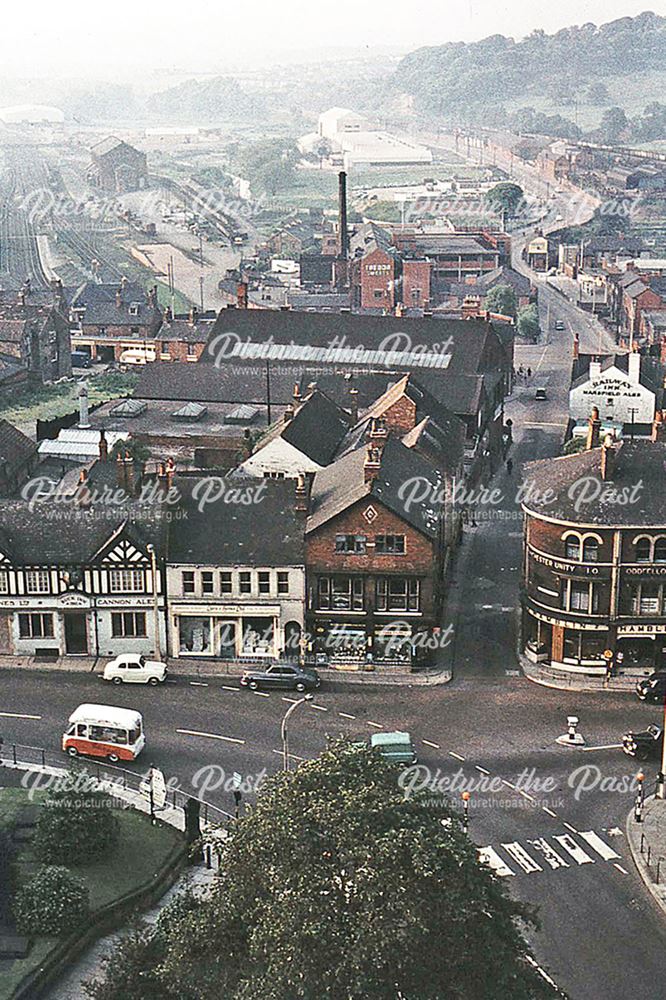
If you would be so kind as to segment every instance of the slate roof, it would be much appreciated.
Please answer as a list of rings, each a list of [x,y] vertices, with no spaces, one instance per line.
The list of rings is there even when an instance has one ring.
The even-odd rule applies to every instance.
[[[0,467],[6,462],[11,466],[16,466],[28,461],[36,451],[36,444],[18,429],[4,419],[0,419]]]
[[[169,535],[169,558],[172,563],[236,566],[280,566],[303,565],[305,558],[304,530],[305,516],[295,511],[295,485],[293,479],[275,480],[265,479],[249,481],[228,477],[215,479],[215,488],[225,498],[209,503],[199,510],[201,494],[197,492],[197,484],[210,478],[179,476],[174,483],[182,493],[182,505],[187,515],[186,529],[178,522],[173,522]],[[248,504],[232,501],[250,488],[259,501]]]
[[[666,495],[664,491],[664,479],[666,472],[666,443],[640,442],[630,443],[626,441],[616,449],[616,463],[610,481],[601,481],[601,448],[596,448],[574,455],[528,463],[524,468],[524,479],[533,481],[541,493],[550,489],[555,499],[551,502],[531,500],[522,506],[526,511],[568,522],[608,527],[666,525]],[[610,499],[600,502],[598,497],[607,486],[611,492],[626,489],[629,497],[636,486],[634,502],[621,504]],[[592,498],[594,483],[588,484],[589,501],[581,502],[580,481],[585,477],[594,477],[601,489],[594,489],[597,498]]]
[[[647,356],[641,356],[639,383],[660,396],[663,383],[663,369],[657,360]],[[629,366],[629,353],[604,356],[601,360],[601,372],[603,373],[614,367],[628,376]],[[590,381],[589,366],[572,382],[571,389],[577,388]]]
[[[367,451],[364,446],[349,452],[315,474],[311,495],[310,515],[307,520],[307,534],[311,533],[364,498],[377,500],[414,528],[432,540],[438,538],[440,506],[432,497],[441,491],[441,477],[432,465],[390,434],[381,453],[381,466],[376,478],[366,483],[364,479],[364,467]],[[430,488],[426,499],[418,503],[409,504],[403,497],[406,481],[417,477],[428,482]]]
[[[159,327],[163,319],[161,311],[149,304],[146,291],[139,283],[128,282],[123,285],[116,283],[105,283],[87,282],[78,287],[71,298],[71,309],[85,309],[82,320],[85,325],[92,324],[106,326],[134,326],[149,323]],[[130,304],[139,304],[138,315],[131,315],[129,311]],[[121,305],[117,306],[117,295],[120,291]]]
[[[280,436],[288,443],[319,465],[326,465],[331,461],[349,428],[350,422],[348,415],[335,403],[321,391],[315,390],[297,410],[293,418],[282,428]]]

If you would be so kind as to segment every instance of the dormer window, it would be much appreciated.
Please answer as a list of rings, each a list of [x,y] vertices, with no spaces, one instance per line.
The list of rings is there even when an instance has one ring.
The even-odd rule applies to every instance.
[[[129,307],[129,316],[138,316],[140,312],[140,303],[132,302]]]

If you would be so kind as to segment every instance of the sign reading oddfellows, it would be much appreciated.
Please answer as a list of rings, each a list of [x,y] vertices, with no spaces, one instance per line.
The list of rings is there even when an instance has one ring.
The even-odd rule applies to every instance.
[[[652,441],[618,444],[607,438],[602,447],[595,447],[595,433],[588,435],[589,448],[579,454],[528,464],[524,473],[539,489],[538,497],[523,504],[525,519],[522,619],[523,646],[526,657],[564,672],[603,674],[606,668],[605,651],[610,650],[615,661],[621,651],[623,667],[642,671],[666,666],[666,498],[663,491],[666,444],[659,440],[663,423],[656,422]]]

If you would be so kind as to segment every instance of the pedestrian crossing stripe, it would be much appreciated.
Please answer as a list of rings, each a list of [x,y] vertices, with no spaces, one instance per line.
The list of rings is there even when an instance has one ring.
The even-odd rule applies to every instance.
[[[592,853],[604,861],[612,861],[621,860],[621,856],[612,848],[594,831],[587,831],[577,833],[591,853],[587,853],[571,834],[554,835],[527,840],[528,850],[518,841],[501,843],[500,847],[510,859],[508,864],[499,851],[490,845],[478,848],[479,861],[490,868],[497,876],[504,877],[542,872],[546,869],[555,870],[596,863]]]

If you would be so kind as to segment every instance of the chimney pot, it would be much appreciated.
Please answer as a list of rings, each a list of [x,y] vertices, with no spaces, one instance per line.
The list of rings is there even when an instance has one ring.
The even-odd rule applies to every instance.
[[[295,491],[295,508],[296,512],[307,514],[308,510],[308,491],[306,477],[301,473],[299,473],[297,479],[297,483]]]
[[[586,449],[589,450],[598,447],[600,436],[601,421],[599,417],[599,409],[595,406],[592,410],[591,416],[588,421],[588,429],[586,445]]]
[[[108,458],[108,442],[107,442],[104,429],[100,429],[99,448],[99,455],[100,461],[106,462]]]
[[[375,479],[381,467],[381,451],[375,447],[369,446],[367,452],[364,464],[364,481],[367,483]]]
[[[294,415],[294,408],[292,404],[289,404],[286,408],[283,415],[283,420],[286,425],[293,419]]]

